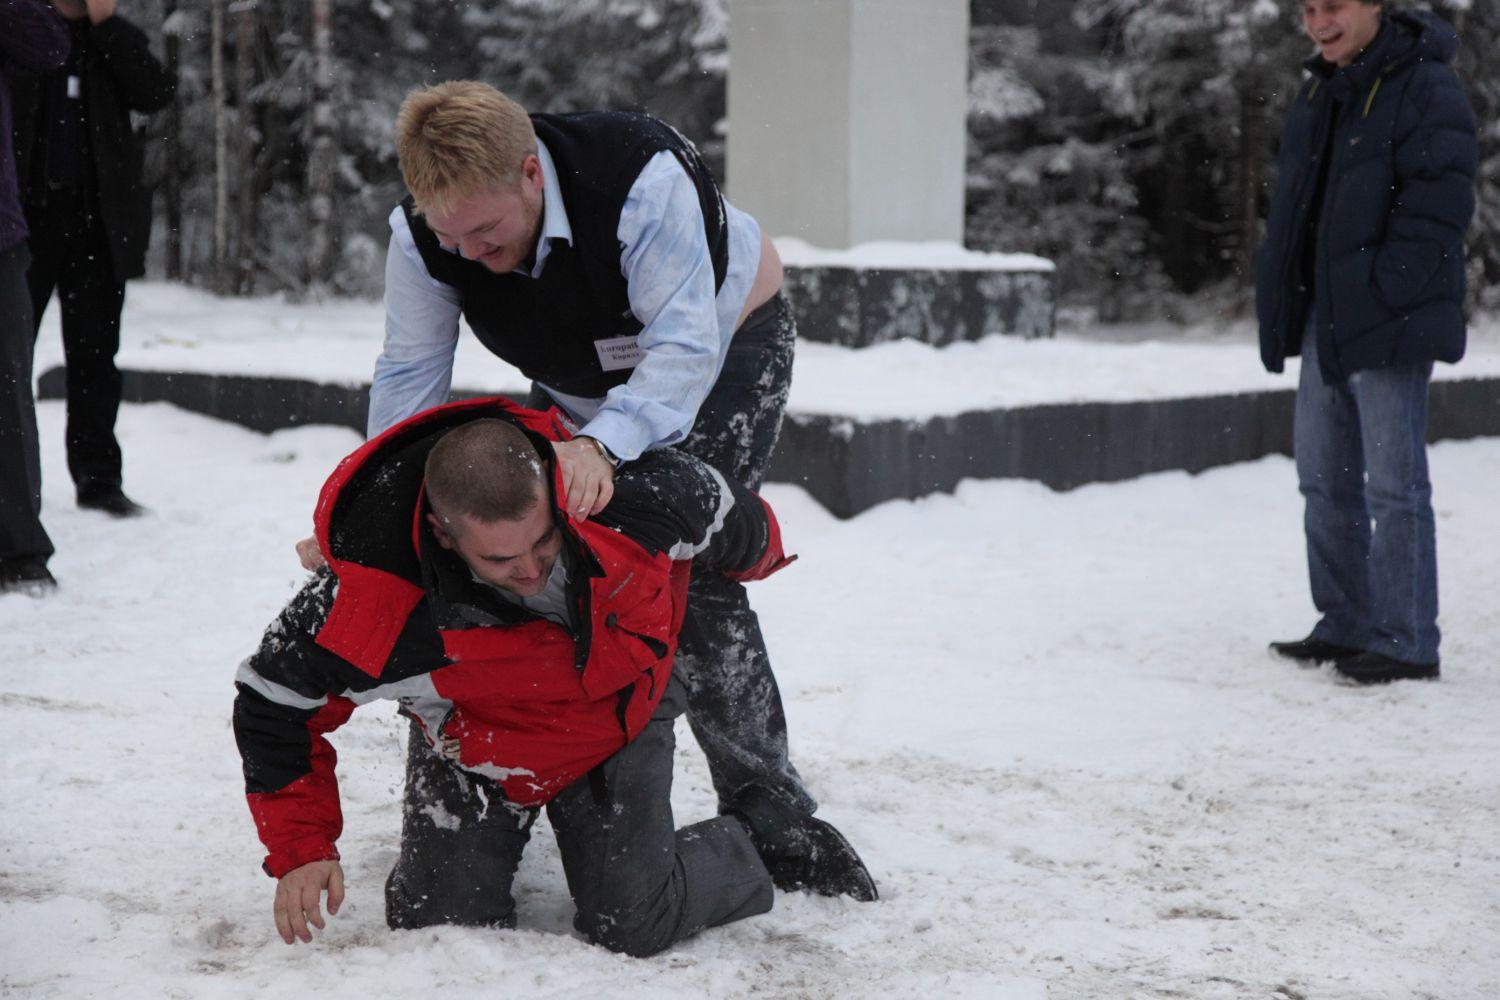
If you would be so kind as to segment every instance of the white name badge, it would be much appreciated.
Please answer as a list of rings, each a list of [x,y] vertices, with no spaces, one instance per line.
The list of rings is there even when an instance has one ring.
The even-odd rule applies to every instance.
[[[66,79],[66,94],[67,98],[75,100],[80,99],[81,95],[81,80],[79,76],[75,75],[69,75]]]
[[[639,347],[638,336],[623,336],[593,341],[602,370],[611,371],[632,368],[638,365],[644,358],[644,351]]]

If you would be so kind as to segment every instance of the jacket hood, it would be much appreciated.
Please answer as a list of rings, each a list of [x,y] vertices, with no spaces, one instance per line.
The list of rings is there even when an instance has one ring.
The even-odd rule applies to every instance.
[[[422,484],[427,454],[445,432],[472,420],[490,417],[509,420],[528,432],[540,449],[550,440],[565,440],[572,435],[556,414],[527,410],[502,397],[463,401],[433,408],[390,428],[344,459],[325,483],[314,515],[316,538],[331,571],[338,579],[338,594],[317,637],[318,644],[364,669],[376,671],[389,653],[406,618],[424,594],[424,576],[417,543]]]
[[[1458,52],[1459,42],[1455,29],[1447,22],[1432,12],[1416,10],[1395,10],[1386,17],[1389,22],[1414,36],[1414,40],[1411,44],[1411,56],[1420,59],[1440,62],[1446,64],[1452,62]]]
[[[427,455],[438,439],[452,429],[477,419],[496,418],[512,422],[528,433],[540,450],[547,440],[564,439],[572,435],[551,414],[528,410],[500,397],[462,401],[430,409],[388,429],[342,460],[322,489],[314,518],[319,547],[337,574],[345,563],[385,571],[417,584],[422,578],[412,535],[413,518],[420,498]]]

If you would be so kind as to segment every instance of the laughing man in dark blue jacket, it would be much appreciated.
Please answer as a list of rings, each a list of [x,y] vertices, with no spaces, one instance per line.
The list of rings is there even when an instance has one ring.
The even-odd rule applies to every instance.
[[[1275,652],[1307,665],[1330,661],[1346,679],[1364,683],[1439,676],[1435,534],[1426,456],[1427,389],[1434,361],[1458,361],[1465,350],[1463,237],[1475,210],[1476,121],[1450,63],[1459,44],[1453,29],[1433,15],[1366,0],[1305,0],[1302,21],[1319,52],[1305,64],[1309,74],[1289,113],[1281,146],[1278,181],[1255,274],[1261,351],[1266,368],[1279,373],[1287,356],[1302,355],[1295,419],[1295,454],[1305,516],[1312,598],[1322,617],[1306,640],[1272,643]]]

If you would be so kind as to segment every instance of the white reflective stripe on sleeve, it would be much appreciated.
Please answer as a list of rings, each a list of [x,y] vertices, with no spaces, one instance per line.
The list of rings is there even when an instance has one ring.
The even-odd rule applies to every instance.
[[[437,692],[431,675],[423,673],[397,682],[378,686],[361,692],[346,690],[341,696],[361,705],[380,699],[398,700],[403,709],[418,719],[427,742],[432,746],[440,728],[454,707],[452,701]]]
[[[673,561],[686,560],[693,558],[707,548],[713,536],[723,529],[726,520],[735,503],[734,495],[729,485],[720,472],[712,466],[704,465],[708,472],[712,475],[718,488],[720,500],[714,519],[703,538],[696,543],[685,540],[674,545],[668,554]]]
[[[363,691],[345,690],[341,696],[360,706],[381,699],[399,700],[404,699],[419,699],[430,700],[441,699],[436,690],[430,674],[420,674],[395,682],[376,686]]]
[[[311,698],[303,695],[285,686],[267,679],[254,671],[247,658],[239,665],[235,681],[255,691],[273,703],[303,710],[315,710],[327,704],[327,697]]]

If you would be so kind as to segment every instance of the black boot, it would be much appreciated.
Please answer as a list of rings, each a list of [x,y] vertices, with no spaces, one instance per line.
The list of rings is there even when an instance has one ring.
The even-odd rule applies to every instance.
[[[20,593],[32,596],[41,596],[56,589],[58,583],[47,568],[44,560],[33,558],[17,558],[6,560],[0,560],[0,593]]]
[[[1335,662],[1362,654],[1360,649],[1342,646],[1310,636],[1304,639],[1296,641],[1272,642],[1269,648],[1275,655],[1292,660],[1303,666],[1316,666],[1325,662]]]
[[[1339,660],[1335,664],[1335,670],[1343,678],[1354,683],[1365,685],[1382,684],[1404,679],[1418,679],[1437,680],[1440,675],[1440,664],[1435,662],[1431,664],[1417,664],[1395,659],[1376,652],[1363,652],[1356,656]]]
[[[827,896],[847,895],[859,901],[873,901],[879,898],[876,884],[856,852],[835,827],[777,798],[759,786],[749,786],[736,796],[728,811],[744,824],[756,849],[778,889],[785,891],[809,890]]]
[[[131,500],[119,487],[82,489],[78,495],[78,507],[99,510],[118,518],[127,518],[139,516],[145,513],[145,508]]]

